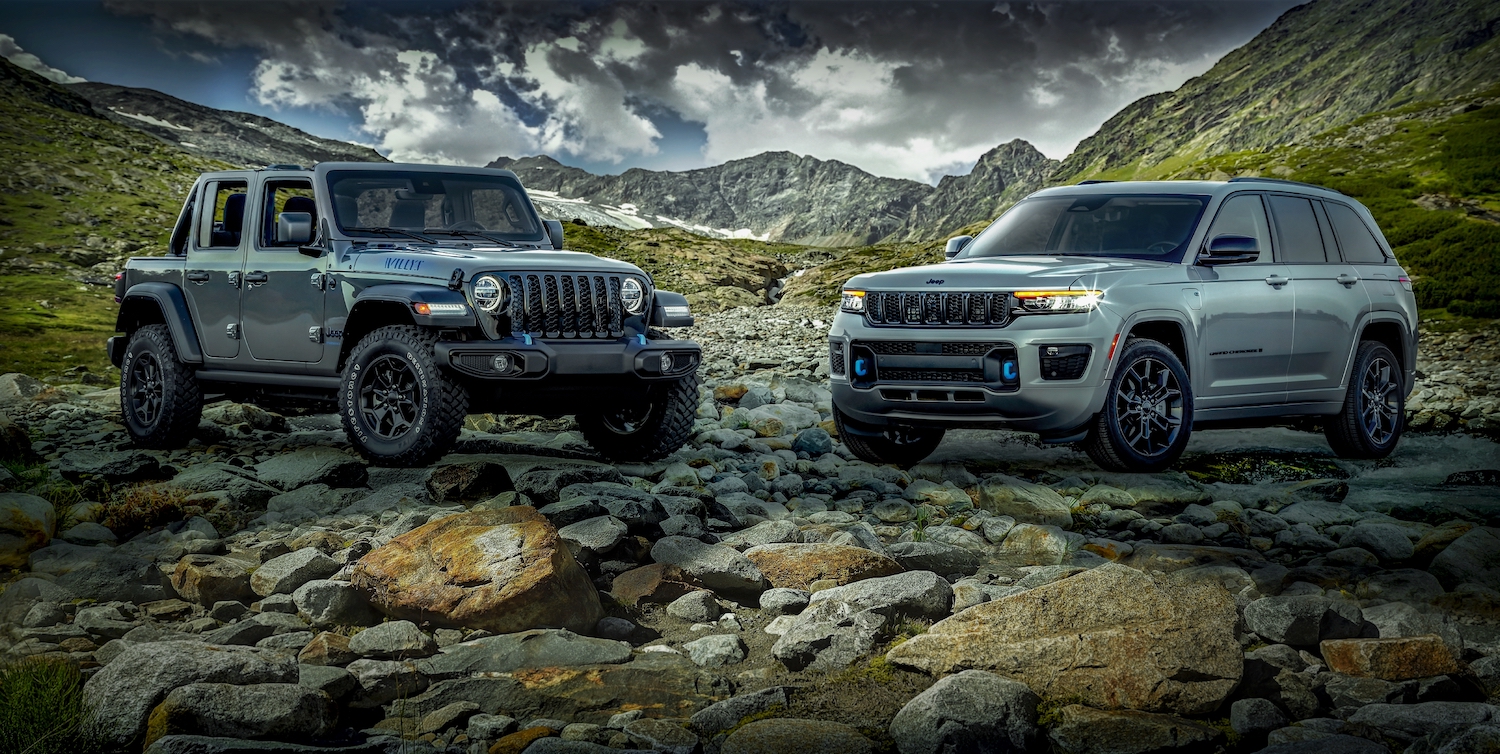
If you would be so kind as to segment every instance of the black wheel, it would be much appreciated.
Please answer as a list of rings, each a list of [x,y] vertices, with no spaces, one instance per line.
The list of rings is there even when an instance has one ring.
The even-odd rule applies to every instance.
[[[1083,444],[1085,450],[1094,462],[1106,470],[1126,472],[1158,472],[1170,467],[1183,453],[1191,432],[1193,397],[1186,370],[1173,352],[1157,341],[1146,339],[1135,339],[1128,342],[1120,356],[1102,411],[1096,418]]]
[[[174,449],[184,447],[192,437],[200,421],[203,398],[201,388],[191,369],[178,360],[167,324],[143,326],[132,335],[122,361],[121,388],[121,410],[126,428],[137,446],[154,449]]]
[[[468,405],[467,391],[438,368],[433,352],[434,335],[413,326],[388,326],[369,333],[358,343],[346,362],[338,395],[339,412],[347,436],[358,451],[375,464],[391,466],[424,466],[447,452],[460,433]]]
[[[652,386],[644,402],[610,411],[578,415],[576,419],[585,438],[601,455],[614,462],[654,461],[666,457],[684,446],[691,436],[698,403],[698,376],[694,374]]]
[[[946,430],[896,426],[883,429],[879,436],[860,435],[846,430],[850,420],[834,405],[834,418],[840,440],[858,457],[868,462],[906,467],[919,463],[933,452],[941,442]]]
[[[1341,412],[1328,418],[1324,425],[1325,435],[1334,452],[1342,458],[1374,459],[1386,457],[1394,450],[1404,429],[1405,422],[1403,376],[1399,361],[1386,345],[1373,341],[1362,341],[1357,351],[1349,385]]]

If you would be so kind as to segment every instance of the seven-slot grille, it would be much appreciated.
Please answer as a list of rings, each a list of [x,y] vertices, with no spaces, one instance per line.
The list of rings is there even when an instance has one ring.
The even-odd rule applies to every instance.
[[[551,338],[615,338],[624,336],[623,325],[624,313],[620,290],[623,278],[617,274],[508,273],[505,277],[510,289],[510,304],[507,311],[512,332],[538,334]]]
[[[870,325],[907,325],[960,327],[989,326],[1005,326],[1010,320],[1011,296],[1006,292],[868,292],[865,298],[865,318]]]

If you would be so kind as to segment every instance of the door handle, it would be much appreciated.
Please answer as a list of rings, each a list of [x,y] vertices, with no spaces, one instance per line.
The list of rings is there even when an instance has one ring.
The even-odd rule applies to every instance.
[[[1345,273],[1339,275],[1335,278],[1337,282],[1343,285],[1347,288],[1350,288],[1361,279],[1356,276]]]
[[[264,284],[268,282],[269,278],[268,273],[261,271],[255,271],[244,274],[244,281],[251,286],[256,286]]]
[[[1265,282],[1269,285],[1275,288],[1280,288],[1290,282],[1290,279],[1274,274],[1265,278]]]
[[[186,273],[186,280],[200,285],[209,281],[210,275],[209,271],[199,270],[191,270]]]

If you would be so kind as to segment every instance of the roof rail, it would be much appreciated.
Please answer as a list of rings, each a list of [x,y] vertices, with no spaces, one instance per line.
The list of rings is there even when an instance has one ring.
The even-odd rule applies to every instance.
[[[1244,183],[1257,182],[1299,186],[1329,191],[1336,193],[1342,193],[1337,190],[1324,186],[1304,182],[1281,179],[1244,176],[1245,177],[1235,177],[1228,179],[1228,183]]]
[[[1099,179],[1087,179],[1075,184],[1080,186],[1116,182],[1115,180]]]
[[[308,169],[296,164],[270,164],[261,169],[264,170],[306,170]]]

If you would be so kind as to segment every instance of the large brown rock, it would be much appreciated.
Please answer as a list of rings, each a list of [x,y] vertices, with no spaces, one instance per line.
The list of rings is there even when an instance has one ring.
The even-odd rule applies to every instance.
[[[0,493],[0,568],[25,568],[30,553],[47,545],[55,534],[56,514],[51,503],[40,497],[23,493]]]
[[[850,726],[833,721],[783,718],[772,718],[749,723],[738,729],[725,740],[722,749],[723,754],[821,754],[825,752],[839,752],[843,754],[868,754],[875,750],[870,741]]]
[[[891,650],[887,657],[892,663],[943,674],[971,668],[989,670],[1024,683],[1045,698],[1074,698],[1095,708],[1202,714],[1215,710],[1239,682],[1243,669],[1243,653],[1233,633],[1238,613],[1225,587],[1207,580],[1151,576],[1124,566],[1108,563],[1083,574],[964,610]]]
[[[438,626],[482,628],[500,634],[536,628],[565,628],[581,632],[591,631],[603,614],[597,592],[582,567],[575,561],[548,520],[531,507],[517,506],[499,510],[470,512],[446,517],[400,536],[361,559],[350,581],[365,593],[373,606],[390,616]]]
[[[1205,724],[1168,715],[1154,714],[1131,710],[1107,711],[1093,709],[1079,705],[1067,705],[1059,711],[1060,721],[1048,734],[1057,749],[1068,754],[1158,754],[1214,751],[1217,744],[1223,744],[1224,735],[1220,730]]]
[[[643,602],[653,604],[668,604],[692,591],[707,591],[699,581],[675,565],[654,563],[626,571],[615,578],[611,585],[611,595],[621,604],[635,606]]]
[[[171,577],[171,584],[182,599],[209,607],[220,601],[233,601],[252,602],[256,596],[250,586],[251,574],[246,564],[234,559],[208,555],[187,555],[179,561]]]
[[[821,543],[777,543],[751,547],[744,555],[759,568],[773,588],[791,588],[807,590],[813,582],[827,580],[835,581],[840,586],[865,579],[894,575],[903,571],[902,567],[890,557],[859,547]]]
[[[1387,681],[1401,681],[1435,676],[1458,672],[1459,667],[1446,643],[1436,634],[1398,638],[1325,640],[1319,646],[1329,670],[1351,676],[1371,677]]]

